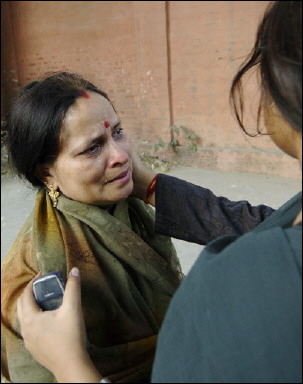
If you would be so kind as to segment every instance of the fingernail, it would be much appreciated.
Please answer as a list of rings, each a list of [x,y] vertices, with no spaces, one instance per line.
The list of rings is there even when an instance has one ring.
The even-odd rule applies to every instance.
[[[71,271],[71,274],[76,277],[79,277],[80,273],[79,274],[79,269],[77,267],[73,267]]]

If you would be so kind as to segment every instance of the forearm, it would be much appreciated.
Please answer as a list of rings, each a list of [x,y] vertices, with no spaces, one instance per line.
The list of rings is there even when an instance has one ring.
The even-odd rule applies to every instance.
[[[84,356],[80,359],[75,360],[71,359],[69,363],[64,366],[58,368],[54,374],[58,383],[98,383],[102,378],[101,374],[99,373],[94,365],[90,359],[88,355]]]
[[[210,190],[167,175],[159,174],[157,179],[155,191],[149,198],[149,203],[156,207],[156,216],[155,231],[164,235],[199,244],[204,245],[215,238],[226,235],[241,235],[253,229],[274,211],[273,209],[264,205],[253,207],[246,201],[233,202],[223,197],[217,197]],[[138,155],[134,153],[133,160],[133,178],[134,184],[133,195],[144,201],[145,201],[147,192],[156,173],[145,168],[140,161]]]
[[[157,179],[156,192],[156,224],[155,229],[157,233],[204,245],[215,238],[226,235],[241,235],[253,229],[274,211],[272,208],[262,205],[253,208],[247,201],[233,202],[223,197],[217,197],[209,190],[170,176],[160,174]]]

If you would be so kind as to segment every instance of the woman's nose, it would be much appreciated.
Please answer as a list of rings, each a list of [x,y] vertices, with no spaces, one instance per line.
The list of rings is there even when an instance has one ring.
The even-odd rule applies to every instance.
[[[126,164],[129,160],[129,155],[125,147],[121,143],[117,143],[114,139],[110,141],[109,150],[109,167],[114,167],[117,165]]]

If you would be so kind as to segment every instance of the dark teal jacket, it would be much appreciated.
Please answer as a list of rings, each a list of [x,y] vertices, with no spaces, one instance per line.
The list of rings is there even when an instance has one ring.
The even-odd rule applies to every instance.
[[[200,244],[208,243],[173,298],[160,331],[151,382],[158,383],[186,382],[205,383],[302,383],[302,225],[291,226],[302,205],[302,196],[300,192],[279,209],[275,211],[262,207],[252,207],[246,202],[218,202],[211,192],[203,189],[204,198],[211,197],[205,205],[205,217],[212,218],[212,208],[216,211],[214,224],[209,219],[211,230],[207,231],[203,222],[203,215],[194,218],[196,231],[190,235],[199,239]],[[173,178],[163,176],[157,179],[156,202],[156,210],[159,220],[156,227],[157,231],[174,236],[170,232],[170,224],[174,222],[173,233],[177,232],[176,228],[180,225],[178,216],[186,217],[187,204],[191,205],[193,193],[200,195],[200,188]],[[165,202],[163,195],[173,186],[174,191],[183,190],[179,195],[182,201],[176,201],[179,193],[167,195]],[[184,233],[194,229],[189,227],[190,217],[188,217],[188,224],[179,237],[184,237]],[[219,229],[220,215],[224,223],[222,234]],[[217,235],[212,240],[211,228],[218,230]],[[173,216],[170,207],[177,204],[178,208]],[[233,204],[237,213],[237,224],[233,218]],[[197,223],[202,219],[200,235]],[[186,199],[186,188],[189,193]],[[189,209],[195,211],[194,206]]]

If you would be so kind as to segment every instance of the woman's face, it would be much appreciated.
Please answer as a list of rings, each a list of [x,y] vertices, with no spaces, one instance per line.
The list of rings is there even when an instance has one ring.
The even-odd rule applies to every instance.
[[[99,94],[92,92],[87,92],[88,98],[80,97],[75,104],[67,113],[61,132],[61,150],[54,164],[49,170],[49,175],[46,182],[53,185],[55,189],[59,189],[63,194],[70,198],[84,203],[101,206],[107,206],[128,197],[133,190],[131,152],[131,146],[127,136],[123,133],[120,120],[109,101]]]
[[[274,143],[283,151],[289,155],[295,158],[299,158],[299,150],[302,144],[302,137],[300,133],[293,129],[290,125],[282,116],[277,108],[273,102],[265,102],[263,107],[264,119],[267,132],[270,136]]]

